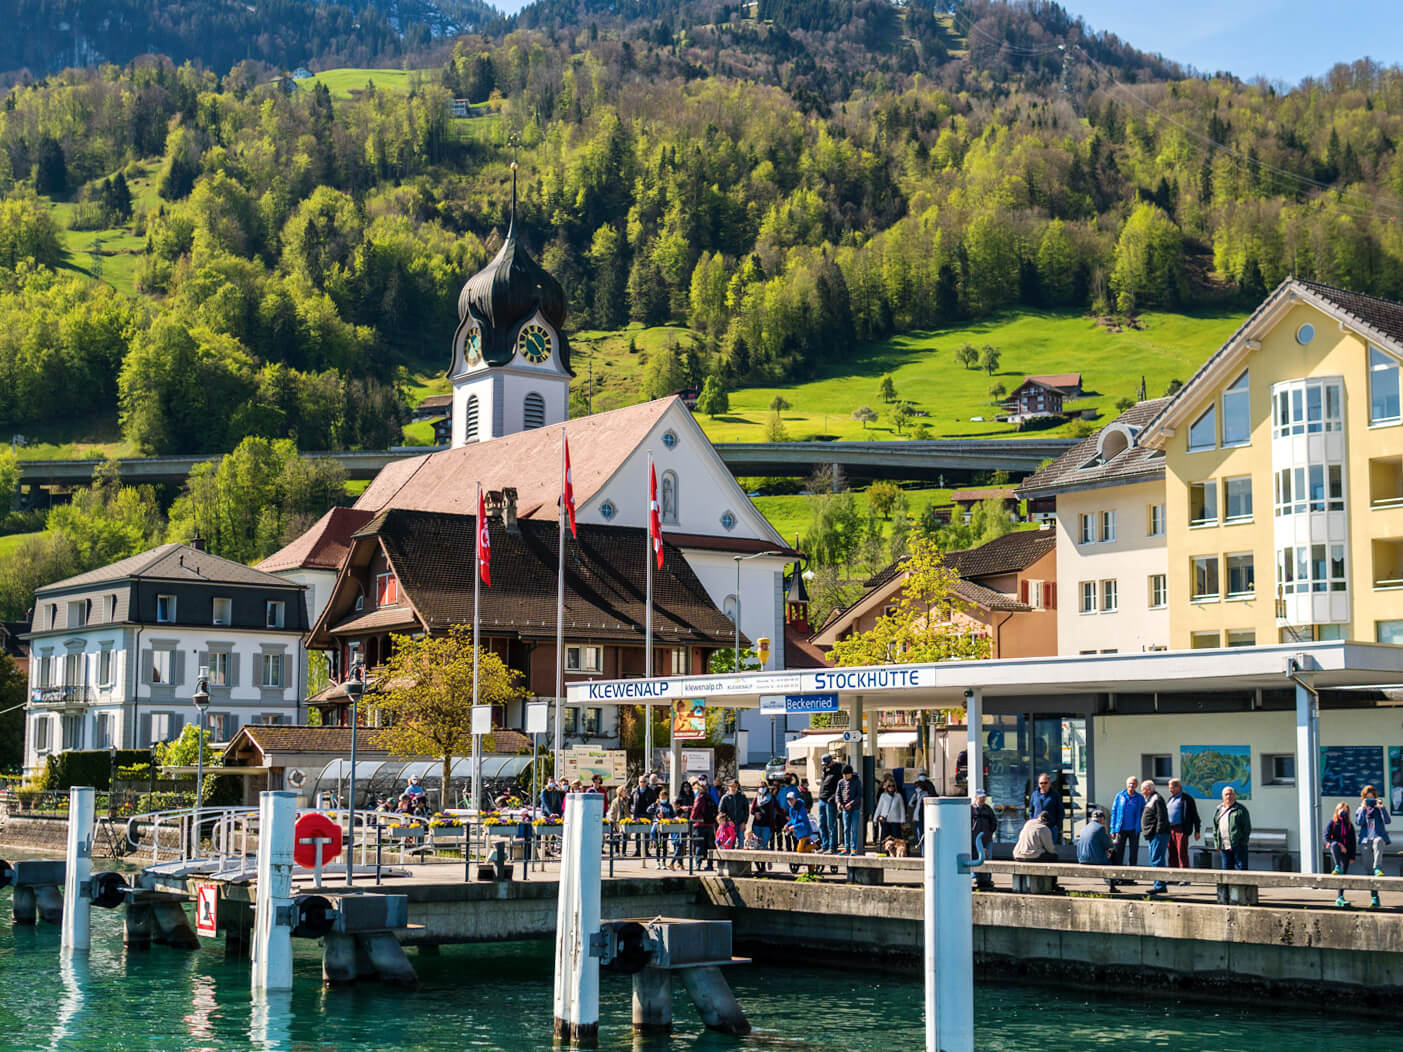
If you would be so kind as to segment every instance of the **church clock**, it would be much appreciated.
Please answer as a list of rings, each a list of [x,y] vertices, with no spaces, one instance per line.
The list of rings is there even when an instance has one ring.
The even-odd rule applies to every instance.
[[[517,350],[531,364],[541,364],[548,360],[551,354],[551,340],[549,332],[539,324],[529,324],[522,329],[517,342]]]

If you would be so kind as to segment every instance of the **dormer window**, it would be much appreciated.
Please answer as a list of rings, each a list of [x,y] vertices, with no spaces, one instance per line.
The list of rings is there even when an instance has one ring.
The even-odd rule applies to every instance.
[[[376,575],[376,607],[396,605],[399,601],[397,576],[391,572]]]
[[[176,618],[176,597],[172,595],[158,595],[156,599],[156,621],[160,623],[173,623]]]
[[[280,629],[285,626],[285,603],[281,601],[267,600],[265,607],[265,626],[269,628]]]

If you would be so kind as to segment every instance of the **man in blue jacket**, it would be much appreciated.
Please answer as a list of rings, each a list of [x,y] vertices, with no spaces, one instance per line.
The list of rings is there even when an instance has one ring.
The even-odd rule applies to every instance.
[[[1038,786],[1030,795],[1029,818],[1037,818],[1045,811],[1048,815],[1048,823],[1052,831],[1054,843],[1060,843],[1064,817],[1063,807],[1060,794],[1053,789],[1050,774],[1044,773],[1038,777]]]
[[[1085,865],[1106,866],[1110,861],[1114,852],[1111,838],[1106,829],[1107,816],[1103,809],[1098,808],[1092,812],[1090,817],[1077,841],[1077,855],[1079,863]],[[1113,892],[1117,890],[1115,881],[1107,880],[1109,890]]]
[[[1112,810],[1110,830],[1115,851],[1112,864],[1117,866],[1124,865],[1134,866],[1138,864],[1138,851],[1141,825],[1145,804],[1145,800],[1138,791],[1138,778],[1130,775],[1126,780],[1126,788],[1115,796]]]

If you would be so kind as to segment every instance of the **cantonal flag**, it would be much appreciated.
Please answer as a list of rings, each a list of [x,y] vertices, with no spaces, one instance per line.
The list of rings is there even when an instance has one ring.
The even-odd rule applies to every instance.
[[[483,495],[480,488],[477,517],[477,547],[476,552],[479,565],[479,572],[482,582],[487,585],[491,586],[490,559],[490,537]]]
[[[663,546],[658,497],[656,473],[650,462],[649,469],[649,512],[648,529],[658,569],[662,569],[663,561]]]

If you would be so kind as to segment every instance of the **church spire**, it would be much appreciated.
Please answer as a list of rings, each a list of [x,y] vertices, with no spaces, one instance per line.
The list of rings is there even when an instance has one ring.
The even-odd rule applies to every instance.
[[[508,144],[512,149],[512,160],[510,165],[512,184],[511,208],[509,222],[509,237],[514,227],[518,196],[517,185],[518,164],[517,153],[520,143],[520,135],[516,132],[512,132],[508,139]]]

